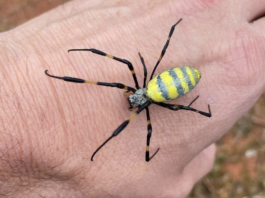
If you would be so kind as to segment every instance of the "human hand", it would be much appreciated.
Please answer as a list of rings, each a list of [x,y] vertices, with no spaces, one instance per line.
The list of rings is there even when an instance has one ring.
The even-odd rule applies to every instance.
[[[2,185],[2,194],[33,197],[37,195],[51,197],[185,197],[196,182],[211,169],[214,157],[214,143],[250,108],[264,90],[264,56],[264,17],[249,24],[263,13],[262,1],[243,2],[239,5],[233,2],[177,1],[142,1],[138,3],[131,1],[114,2],[110,1],[73,1],[41,16],[11,31],[1,35],[2,51],[0,58],[2,64],[1,77],[2,140],[7,144],[2,144],[2,182],[9,185]],[[52,74],[60,76],[73,76],[93,81],[114,82],[121,82],[127,85],[135,86],[127,66],[110,59],[87,52],[76,52],[66,53],[69,48],[95,48],[132,62],[141,87],[143,76],[143,70],[138,55],[138,51],[144,57],[149,76],[167,39],[169,28],[181,18],[184,19],[176,28],[166,53],[156,71],[157,74],[169,68],[184,65],[192,66],[202,71],[202,78],[196,88],[188,94],[169,103],[188,105],[197,95],[201,96],[192,106],[203,111],[207,111],[207,104],[211,105],[213,118],[207,118],[192,112],[182,111],[174,112],[152,105],[150,109],[153,132],[150,148],[151,154],[160,148],[158,154],[147,164],[144,159],[146,140],[146,120],[145,112],[136,117],[120,135],[110,141],[95,157],[94,161],[90,162],[91,155],[112,133],[118,126],[133,113],[127,111],[128,103],[122,91],[117,89],[90,85],[73,84],[49,78],[43,73],[46,68]],[[3,100],[10,96],[12,100]]]

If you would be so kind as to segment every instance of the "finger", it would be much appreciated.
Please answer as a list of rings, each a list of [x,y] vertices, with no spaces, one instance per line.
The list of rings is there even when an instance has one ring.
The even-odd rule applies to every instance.
[[[191,175],[192,177],[192,182],[195,183],[201,179],[203,177],[211,170],[214,163],[216,148],[215,144],[211,144],[210,146],[206,148],[202,151],[186,166],[185,170],[185,172],[187,168],[187,173],[193,172],[191,171],[194,170],[198,170]]]
[[[194,158],[192,159],[184,169],[182,173],[183,174],[178,175],[164,190],[164,197],[185,197],[189,194],[193,187],[195,183],[207,174],[212,168],[215,156],[215,144],[211,144],[210,146],[206,148],[202,151]]]
[[[263,15],[264,17],[265,11],[265,5],[264,0],[254,0],[250,1],[248,0],[244,0],[240,5],[233,2],[234,5],[236,9],[239,9],[240,15],[244,17],[247,22],[252,22],[259,18]],[[239,6],[241,7],[238,7]]]
[[[263,35],[265,38],[265,16],[262,17],[257,19],[258,20],[253,21],[253,22],[252,26],[257,30],[259,34]]]

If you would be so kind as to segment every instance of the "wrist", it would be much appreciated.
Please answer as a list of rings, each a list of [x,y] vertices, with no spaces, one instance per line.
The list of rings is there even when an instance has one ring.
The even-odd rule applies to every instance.
[[[73,168],[65,167],[69,152],[68,154],[64,149],[71,145],[71,141],[69,141],[69,137],[65,136],[65,126],[61,127],[56,124],[63,121],[64,110],[58,110],[61,105],[56,96],[51,90],[48,83],[50,79],[47,79],[41,66],[42,56],[37,54],[37,50],[31,44],[29,39],[27,46],[19,45],[17,39],[12,40],[11,39],[15,34],[12,30],[11,32],[2,34],[1,40],[10,40],[12,41],[6,43],[5,48],[1,50],[0,59],[1,68],[0,73],[1,78],[0,85],[0,105],[1,109],[0,116],[0,137],[1,141],[0,152],[1,157],[0,162],[0,168],[1,182],[8,185],[1,185],[1,194],[6,194],[19,195],[23,194],[29,196],[35,190],[44,194],[49,185],[49,193],[54,192],[62,192],[63,185],[70,187],[77,166]],[[29,51],[33,52],[29,58],[28,54]],[[15,45],[17,50],[11,50]],[[57,126],[60,130],[54,130]]]

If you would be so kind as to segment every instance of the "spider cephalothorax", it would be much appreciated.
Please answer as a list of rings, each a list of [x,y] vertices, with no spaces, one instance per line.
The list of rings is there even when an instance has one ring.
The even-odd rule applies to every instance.
[[[151,101],[146,95],[146,89],[144,88],[140,88],[142,89],[139,89],[134,93],[133,94],[128,96],[128,100],[130,104],[131,108],[137,107],[142,105],[146,103],[147,101]]]

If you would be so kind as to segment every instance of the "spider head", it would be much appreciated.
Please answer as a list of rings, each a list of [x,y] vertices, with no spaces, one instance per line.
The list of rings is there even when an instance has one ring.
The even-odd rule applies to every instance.
[[[128,95],[128,100],[130,104],[131,108],[137,107],[142,105],[149,100],[151,99],[147,98],[146,93],[146,89],[144,88],[140,88],[142,89],[139,89],[133,94],[129,96]]]

